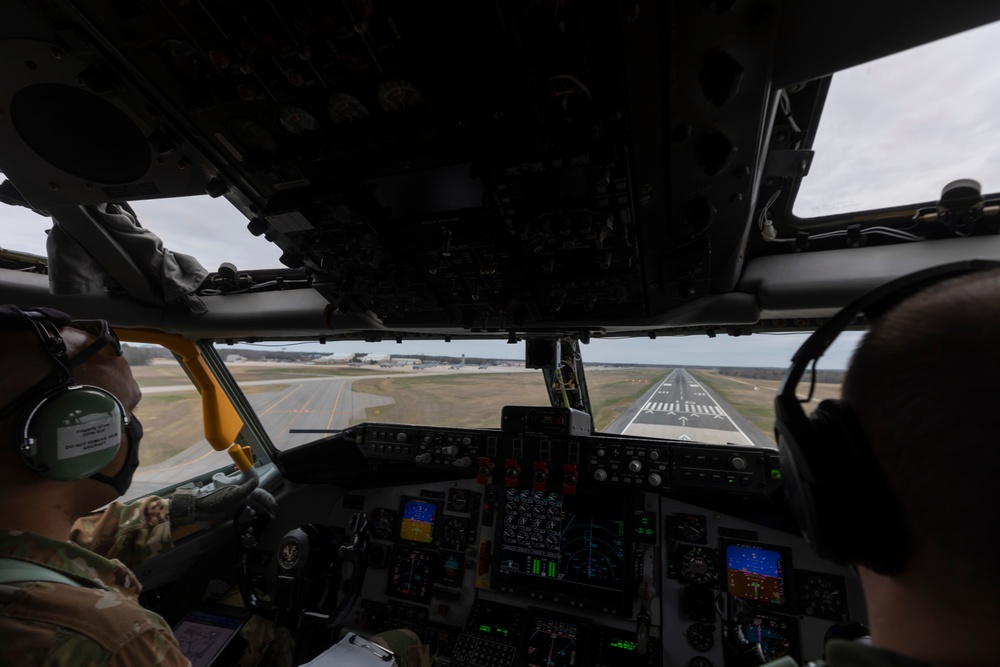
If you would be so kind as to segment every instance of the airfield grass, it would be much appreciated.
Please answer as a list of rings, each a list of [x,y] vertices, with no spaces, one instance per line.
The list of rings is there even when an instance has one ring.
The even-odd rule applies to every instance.
[[[135,413],[143,425],[143,435],[141,449],[141,461],[143,465],[154,465],[182,452],[204,438],[203,417],[200,393],[193,386],[188,390],[159,394],[148,394],[144,395]],[[271,384],[273,385],[243,387],[243,391],[248,394],[264,391],[280,391],[287,388],[289,384]],[[168,384],[177,384],[181,381],[189,382],[186,376]]]
[[[377,368],[373,366],[360,368],[339,366],[309,366],[251,365],[243,366],[236,364],[231,364],[227,367],[238,383],[260,380],[269,380],[285,378],[318,377],[353,377],[367,375],[377,372],[381,374],[396,373],[401,372],[390,369]],[[187,376],[179,365],[169,362],[167,363],[132,367],[133,374],[141,387],[169,386],[189,383]]]
[[[390,378],[364,379],[353,382],[353,391],[391,397],[395,403],[367,409],[366,420],[380,422],[431,424],[470,428],[495,428],[499,426],[501,410],[504,405],[549,405],[540,373],[518,372],[467,373],[440,375],[395,374]],[[198,392],[193,387],[189,390],[144,396],[137,412],[145,431],[142,448],[142,464],[155,464],[183,451],[203,437],[201,402]],[[588,370],[586,376],[597,430],[605,429],[650,388],[651,384],[662,380],[672,369],[662,367]],[[780,382],[737,377],[699,370],[691,372],[766,435],[773,438],[774,417],[773,399]],[[238,381],[277,380],[294,377],[369,375],[371,370],[348,368],[254,366],[230,368]],[[151,387],[190,384],[181,367],[165,365],[135,367],[133,371],[141,386]],[[807,410],[819,400],[839,396],[840,384],[817,384],[814,403],[806,406]],[[279,391],[290,385],[280,383],[263,386],[243,386],[244,392]]]
[[[446,375],[360,380],[353,384],[353,391],[394,398],[394,404],[366,409],[366,421],[446,425],[465,428],[495,428],[499,426],[502,407],[506,405],[549,405],[548,399],[539,373],[516,372],[508,374],[493,373]],[[669,370],[661,368],[643,368],[587,371],[587,382],[597,430],[607,426],[650,387],[650,383],[662,379]]]
[[[691,374],[719,395],[752,424],[773,441],[774,437],[774,399],[781,381],[737,377],[706,371],[690,370]],[[816,383],[813,400],[803,406],[808,413],[823,399],[840,397],[840,384]]]

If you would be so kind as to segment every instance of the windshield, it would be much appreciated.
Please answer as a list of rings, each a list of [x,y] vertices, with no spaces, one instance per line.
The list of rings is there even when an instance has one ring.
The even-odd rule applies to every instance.
[[[503,341],[424,342],[401,345],[386,343],[289,344],[219,346],[220,355],[243,390],[273,444],[279,449],[294,448],[363,422],[475,428],[499,428],[503,406],[550,406],[542,370],[525,368],[523,344],[511,346]],[[773,398],[793,353],[804,339],[804,335],[756,335],[738,338],[695,337],[598,341],[581,347],[595,430],[599,432],[748,446],[773,447]],[[817,400],[838,396],[843,369],[858,335],[848,333],[822,358],[814,394]]]

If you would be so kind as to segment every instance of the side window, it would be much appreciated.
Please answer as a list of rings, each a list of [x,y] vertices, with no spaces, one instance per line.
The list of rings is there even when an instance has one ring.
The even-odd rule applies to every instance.
[[[139,448],[139,467],[134,476],[132,485],[121,500],[129,500],[161,492],[220,469],[232,467],[232,460],[226,452],[215,451],[204,438],[201,395],[180,364],[169,350],[157,345],[124,343],[123,351],[142,393],[142,398],[134,414],[143,426],[143,435]]]

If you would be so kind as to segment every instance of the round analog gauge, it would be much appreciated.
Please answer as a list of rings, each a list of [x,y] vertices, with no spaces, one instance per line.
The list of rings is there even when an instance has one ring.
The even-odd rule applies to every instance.
[[[696,515],[682,515],[677,517],[676,521],[678,537],[683,541],[697,543],[705,543],[706,539],[706,521],[704,516]]]
[[[538,504],[543,504],[547,502],[547,497],[545,491],[535,491],[533,495],[534,502]]]
[[[528,489],[522,489],[519,496],[522,503],[530,503],[532,496],[532,492]]]
[[[446,554],[441,562],[439,575],[440,583],[451,586],[460,586],[462,578],[462,565],[459,555]]]
[[[398,517],[398,513],[395,510],[387,508],[376,508],[372,511],[373,533],[374,538],[384,540],[389,540],[393,538]]]
[[[541,118],[547,123],[557,126],[568,125],[576,123],[591,116],[593,108],[591,93],[585,85],[576,78],[570,75],[562,75],[551,78],[546,84],[539,107]]]
[[[279,551],[279,565],[284,569],[290,569],[296,565],[300,556],[300,551],[298,543],[294,541],[287,541],[280,546]]]
[[[441,541],[444,548],[450,549],[456,551],[460,551],[464,550],[467,540],[467,519],[459,517],[448,517],[444,522],[442,528]]]
[[[284,105],[278,109],[278,119],[279,123],[284,130],[290,134],[298,136],[311,132],[319,128],[319,123],[316,118],[304,110],[298,107],[290,105]]]
[[[548,496],[548,501],[550,505],[557,506],[561,504],[561,499],[560,494],[555,492],[551,492]]]
[[[201,83],[211,78],[212,64],[208,57],[203,53],[187,43],[177,40],[167,40],[162,45],[162,50],[168,63],[178,77],[190,83]]]
[[[687,663],[687,667],[713,667],[712,662],[706,658],[702,656],[695,656]]]
[[[797,571],[797,588],[800,611],[806,615],[833,620],[845,620],[847,616],[846,601],[843,585],[839,578],[834,575],[815,572]]]
[[[470,492],[464,489],[456,488],[452,488],[449,493],[447,507],[449,511],[463,513],[469,511],[470,497]]]
[[[356,98],[350,95],[343,93],[337,93],[330,96],[327,101],[327,112],[332,122],[336,124],[346,123],[367,118],[371,115],[367,108]]]
[[[505,508],[507,515],[518,513],[519,507],[516,502],[507,502]]]
[[[710,549],[695,547],[688,550],[681,559],[681,574],[684,579],[692,583],[703,584],[714,583],[718,577],[718,567],[714,553]]]
[[[417,107],[424,104],[425,100],[422,94],[414,84],[401,79],[388,79],[380,85],[378,91],[378,98],[381,108],[387,112],[398,112]]]
[[[508,488],[506,492],[506,498],[509,500],[517,500],[519,496],[517,488]]]
[[[229,130],[235,142],[246,152],[252,154],[274,154],[277,150],[277,144],[274,138],[268,130],[258,123],[247,118],[235,118],[229,122]]]
[[[549,506],[547,509],[548,516],[553,517],[561,517],[561,508],[552,506]]]
[[[714,627],[710,625],[697,623],[690,626],[686,634],[689,644],[695,649],[702,652],[708,652],[714,647]]]

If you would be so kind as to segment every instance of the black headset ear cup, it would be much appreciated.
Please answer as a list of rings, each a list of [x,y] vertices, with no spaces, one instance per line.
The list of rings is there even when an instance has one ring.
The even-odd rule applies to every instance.
[[[809,417],[813,432],[807,439],[796,443],[801,459],[807,462],[809,476],[797,478],[797,484],[810,486],[800,497],[811,498],[810,506],[796,509],[808,514],[807,525],[811,527],[810,539],[819,553],[840,563],[857,562],[883,573],[898,572],[904,564],[907,551],[906,533],[901,511],[855,412],[850,405],[838,400],[824,400]]]
[[[100,387],[75,385],[70,387],[60,387],[54,391],[45,393],[22,419],[19,432],[22,436],[19,451],[22,461],[33,470],[45,478],[60,481],[73,481],[90,477],[104,468],[114,459],[121,445],[124,426],[124,410],[117,398]]]

